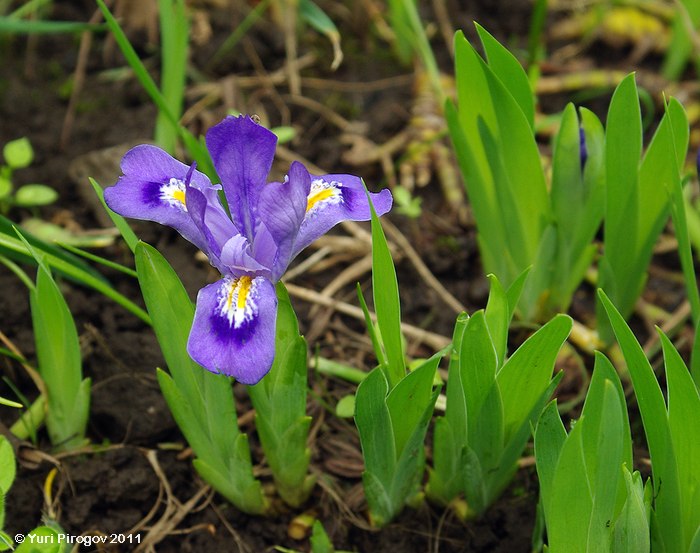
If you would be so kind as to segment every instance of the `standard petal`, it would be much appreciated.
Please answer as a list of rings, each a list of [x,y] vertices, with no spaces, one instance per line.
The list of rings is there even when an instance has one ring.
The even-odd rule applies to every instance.
[[[202,250],[209,256],[210,260],[220,271],[225,272],[219,261],[223,247],[232,236],[238,235],[238,231],[226,213],[219,200],[218,194],[219,186],[200,189],[194,186],[187,186],[186,204],[192,220],[206,240],[206,248]]]
[[[271,281],[263,277],[242,276],[238,277],[229,276],[200,290],[197,299],[195,315],[187,346],[190,356],[198,363],[210,371],[235,377],[239,381],[246,384],[255,384],[270,370],[274,357],[277,302],[274,286]]]
[[[252,273],[263,276],[270,277],[271,273],[267,267],[261,264],[252,256],[250,246],[246,238],[238,234],[229,239],[223,248],[220,257],[221,262],[226,268],[226,273]]]
[[[291,259],[299,230],[305,218],[306,214],[309,193],[311,188],[311,177],[305,167],[300,162],[294,162],[291,166],[287,177],[283,183],[271,183],[266,185],[261,192],[258,205],[258,212],[261,220],[273,239],[276,251],[272,257],[273,261],[273,280],[277,280],[286,269]],[[254,241],[258,242],[257,235]]]
[[[121,166],[123,174],[114,186],[105,189],[104,196],[107,205],[114,211],[124,216],[139,219],[153,221],[173,227],[188,240],[201,249],[205,246],[203,237],[187,211],[185,199],[188,174],[191,167],[176,160],[160,148],[150,145],[141,145],[133,148],[123,156]],[[213,187],[206,175],[198,171],[191,171],[191,182],[199,188],[205,189]]]
[[[226,195],[232,219],[239,231],[251,242],[257,223],[256,207],[260,193],[266,182],[274,157],[277,139],[273,133],[256,123],[249,116],[229,117],[207,131],[206,143]]]
[[[338,223],[344,220],[363,221],[370,219],[370,209],[364,187],[360,178],[353,175],[335,174],[312,176],[311,187],[307,199],[306,213],[294,245],[293,257],[310,244],[329,230]],[[387,188],[378,193],[370,193],[370,197],[378,216],[385,214],[392,208],[392,196]]]

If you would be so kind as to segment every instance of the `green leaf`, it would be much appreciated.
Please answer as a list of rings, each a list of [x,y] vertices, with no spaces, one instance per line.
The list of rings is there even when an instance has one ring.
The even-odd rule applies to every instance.
[[[11,180],[1,174],[0,175],[0,200],[7,198],[12,193],[13,187]]]
[[[387,381],[392,389],[405,376],[406,372],[401,335],[401,322],[399,292],[395,268],[387,242],[381,224],[372,204],[369,194],[365,188],[371,211],[372,257],[372,276],[373,296],[378,324],[387,360]]]
[[[184,0],[158,0],[158,6],[161,40],[161,56],[162,60],[161,75],[161,90],[163,97],[169,108],[169,114],[159,111],[156,121],[155,130],[155,141],[164,149],[171,154],[175,153],[179,129],[179,120],[182,114],[188,56],[188,49],[189,27]],[[175,121],[171,120],[170,115],[174,117]]]
[[[373,370],[358,387],[356,397],[355,421],[359,432],[366,472],[372,474],[371,479],[376,480],[382,489],[390,485],[395,469],[397,452],[391,418],[386,402],[389,387],[383,372],[379,367]],[[370,497],[371,490],[364,489],[369,503],[378,499]]]
[[[448,372],[448,381],[446,393],[446,407],[445,416],[437,418],[435,425],[433,451],[433,466],[426,492],[432,500],[447,505],[462,489],[462,449],[467,440],[467,410],[460,371],[460,360],[462,349],[463,336],[470,317],[465,312],[458,316],[453,333],[452,349]]]
[[[119,231],[132,253],[134,253],[137,244],[139,240],[124,218],[120,215],[110,209],[106,204],[104,200],[104,191],[100,184],[92,178],[88,178],[103,207]]]
[[[666,372],[668,403],[668,423],[674,450],[678,473],[682,521],[685,550],[689,551],[690,541],[700,527],[700,474],[697,463],[700,456],[700,397],[696,386],[677,350],[665,334],[658,330],[663,352]]]
[[[0,496],[8,492],[14,481],[16,473],[16,462],[12,446],[8,439],[4,436],[0,435]],[[2,521],[0,521],[0,529],[3,526]]]
[[[333,48],[334,56],[331,66],[332,71],[337,69],[342,62],[343,56],[340,41],[340,34],[337,28],[333,22],[322,9],[311,0],[299,0],[299,16],[319,32],[325,35],[331,43]]]
[[[495,349],[498,367],[502,365],[506,356],[508,331],[512,316],[512,311],[510,310],[509,301],[505,291],[495,275],[488,275],[490,283],[490,291],[485,313],[485,318],[493,346]]]
[[[311,549],[312,553],[335,553],[335,550],[321,522],[315,519],[312,529],[312,534],[310,539]]]
[[[476,30],[481,40],[487,59],[490,68],[512,95],[525,116],[531,128],[534,129],[534,96],[528,78],[519,61],[489,33],[479,24],[475,23]]]
[[[397,452],[399,456],[391,489],[391,494],[396,514],[410,497],[417,495],[424,471],[425,459],[424,449],[425,445],[425,438],[439,392],[439,386],[432,393],[422,406],[423,410],[401,452]],[[421,367],[406,377],[402,383],[415,375],[415,380],[420,381],[422,385],[429,389],[432,384],[432,379],[429,383],[426,375],[433,376],[440,358],[437,354]],[[400,413],[391,412],[393,421],[400,417]],[[425,391],[419,391],[415,396],[425,398]],[[406,385],[407,390],[416,389],[413,385]],[[415,374],[420,372],[426,373],[419,376]],[[406,404],[399,401],[396,405]]]
[[[573,324],[571,318],[565,315],[557,315],[523,343],[513,355],[499,371],[496,377],[503,401],[504,417],[504,435],[506,442],[524,422],[550,381],[554,364],[559,351],[570,332]]]
[[[105,4],[103,0],[95,0],[103,15],[109,29],[112,33],[124,56],[141,84],[151,99],[158,108],[159,112],[163,114],[178,131],[179,135],[190,154],[197,162],[199,169],[212,178],[216,175],[211,158],[205,146],[185,128],[180,125],[176,114],[172,112],[168,100],[161,92],[153,80],[120,26]]]
[[[82,381],[82,369],[79,340],[74,321],[66,302],[47,268],[41,260],[37,259],[40,266],[37,275],[36,287],[30,292],[30,300],[39,371],[47,389],[48,401],[47,427],[52,444],[62,450],[66,450],[83,445],[89,410],[89,400],[90,380]]]
[[[570,102],[563,111],[559,129],[554,140],[552,160],[552,173],[551,196],[553,213],[557,222],[566,226],[567,231],[562,238],[574,233],[568,233],[569,229],[575,229],[579,226],[585,202],[586,191],[583,184],[583,175],[580,156],[580,141],[579,122],[574,105]]]
[[[651,551],[649,524],[644,501],[644,492],[640,475],[638,471],[631,475],[626,465],[622,469],[626,493],[626,501],[614,524],[613,541],[611,551],[615,553],[631,553]]]
[[[559,551],[569,553],[586,552],[588,525],[592,508],[592,502],[583,454],[582,432],[585,419],[578,419],[561,448],[557,464],[551,484],[551,498],[549,510],[550,516],[547,520],[547,530],[549,550],[555,552]]]
[[[58,193],[52,188],[45,185],[37,184],[30,184],[19,187],[15,193],[14,200],[15,204],[22,207],[29,207],[49,205],[55,202],[58,198]]]
[[[540,416],[534,434],[534,446],[537,472],[540,485],[540,495],[547,525],[558,514],[552,512],[551,504],[553,492],[552,487],[560,452],[567,438],[566,432],[557,409],[556,399],[549,403]]]
[[[657,529],[666,551],[683,551],[683,540],[681,528],[678,522],[681,518],[681,497],[678,471],[666,409],[662,393],[651,366],[638,342],[618,311],[603,291],[599,289],[598,297],[606,312],[625,359],[632,381],[639,406],[652,462],[653,488]]]
[[[299,334],[298,323],[287,292],[282,283],[277,283],[278,307],[276,326],[276,348],[274,362],[268,375],[254,386],[249,386],[248,391],[256,411],[256,427],[279,494],[290,506],[297,507],[305,502],[311,490],[314,479],[307,476],[311,452],[307,445],[307,441],[311,418],[306,415],[307,367],[307,353],[306,342]]]
[[[97,32],[105,31],[105,25],[85,23],[86,22],[58,21],[25,20],[0,17],[0,34],[50,34],[79,33],[88,31]]]
[[[609,549],[612,535],[611,523],[616,513],[617,495],[622,483],[620,467],[624,464],[624,449],[631,446],[631,440],[625,443],[623,439],[629,439],[629,435],[624,435],[626,419],[621,412],[625,405],[621,402],[619,392],[614,382],[606,379],[602,385],[602,396],[600,406],[600,426],[591,428],[589,418],[584,418],[585,422],[583,433],[592,432],[597,440],[595,456],[584,453],[587,474],[593,494],[593,505],[588,532],[587,547],[592,551],[605,551]],[[589,462],[595,457],[595,464]],[[587,441],[584,437],[584,448]]]
[[[341,398],[336,405],[335,412],[336,416],[340,418],[352,418],[355,413],[355,394],[350,394]]]
[[[211,485],[246,513],[260,514],[267,509],[267,502],[263,495],[260,483],[253,477],[251,460],[246,437],[239,432],[236,419],[236,411],[229,379],[223,375],[211,373],[198,365],[187,355],[186,344],[194,314],[194,308],[181,282],[169,264],[156,249],[140,241],[135,250],[136,267],[145,303],[153,318],[153,326],[172,378],[159,370],[158,379],[165,398],[174,417],[197,456],[195,467]]]
[[[603,432],[602,427],[608,424],[608,420],[603,413],[604,405],[605,383],[608,381],[612,383],[618,395],[619,405],[619,413],[613,413],[610,417],[615,416],[621,420],[621,429],[619,435],[613,438],[623,446],[622,457],[616,467],[616,471],[623,462],[628,466],[632,466],[632,443],[627,412],[626,399],[622,385],[615,369],[608,359],[601,352],[596,352],[593,376],[590,383],[583,409],[582,414],[586,419],[586,429],[583,436],[584,444],[584,451],[589,474],[592,475],[592,480],[597,480],[597,467],[600,459],[599,446],[599,437]],[[616,474],[610,480],[618,479]],[[622,493],[622,482],[619,487]]]
[[[150,319],[145,311],[121,294],[116,291],[102,275],[78,258],[52,245],[47,244],[25,232],[21,234],[33,248],[40,251],[45,260],[46,264],[58,273],[74,281],[94,289],[108,297],[150,325]],[[36,263],[23,242],[14,236],[15,232],[12,222],[0,215],[0,252],[10,258],[23,262]]]
[[[1,530],[0,531],[0,551],[5,551],[12,550],[14,543],[12,539],[8,534]],[[3,503],[3,499],[0,495],[0,510],[4,509]]]
[[[19,169],[27,167],[30,165],[34,158],[34,151],[28,138],[24,137],[7,142],[3,148],[3,156],[7,165],[12,169]]]
[[[391,391],[386,399],[386,405],[389,411],[394,435],[396,453],[400,456],[419,424],[432,397],[432,386],[435,373],[440,357],[436,355],[431,358],[409,374]]]
[[[618,86],[613,95],[608,112],[605,139],[606,179],[606,205],[604,239],[605,245],[604,263],[600,268],[600,286],[607,290],[614,281],[614,293],[637,297],[639,289],[628,290],[624,291],[620,289],[621,276],[629,273],[631,267],[636,267],[638,231],[637,227],[640,216],[640,207],[637,200],[638,190],[638,170],[642,148],[642,128],[639,101],[634,74],[629,74]]]

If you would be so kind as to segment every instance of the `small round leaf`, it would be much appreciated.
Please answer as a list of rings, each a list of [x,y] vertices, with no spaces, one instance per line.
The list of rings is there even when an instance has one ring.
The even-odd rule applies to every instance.
[[[12,190],[12,184],[10,180],[4,177],[0,176],[0,200],[4,199],[11,194]]]
[[[350,418],[354,416],[355,408],[355,396],[351,394],[340,399],[336,406],[336,415],[340,418]]]
[[[54,189],[45,185],[37,184],[31,184],[20,187],[17,191],[15,195],[14,203],[19,206],[28,207],[48,205],[56,201],[58,194]]]
[[[20,169],[26,167],[32,162],[34,155],[33,149],[29,140],[25,137],[7,142],[3,149],[3,154],[6,164],[13,169]]]

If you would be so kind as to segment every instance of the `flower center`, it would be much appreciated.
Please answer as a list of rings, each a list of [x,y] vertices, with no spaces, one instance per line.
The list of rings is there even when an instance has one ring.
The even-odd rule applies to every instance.
[[[227,318],[229,322],[234,328],[238,328],[245,322],[252,320],[257,315],[257,304],[255,300],[255,280],[249,276],[242,276],[238,278],[226,278],[220,290],[218,309],[221,316]]]
[[[168,204],[172,207],[175,207],[183,211],[187,211],[185,199],[185,183],[181,180],[172,177],[169,181],[160,187],[160,199]]]
[[[307,200],[306,213],[327,204],[335,204],[342,201],[342,194],[340,190],[341,183],[335,181],[327,182],[321,179],[315,179],[311,184],[311,188]]]

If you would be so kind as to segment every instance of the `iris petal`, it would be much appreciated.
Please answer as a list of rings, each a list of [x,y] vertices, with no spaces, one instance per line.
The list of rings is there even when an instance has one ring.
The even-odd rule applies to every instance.
[[[223,279],[200,290],[198,295],[194,320],[187,346],[190,356],[198,363],[213,372],[235,377],[239,381],[246,384],[256,384],[270,369],[274,356],[277,300],[274,286],[271,281],[263,277],[239,276],[228,276]]]
[[[181,235],[201,249],[206,247],[204,238],[188,213],[185,200],[186,194],[187,178],[190,167],[176,160],[160,148],[150,145],[140,145],[132,149],[124,156],[121,166],[123,174],[114,186],[105,189],[104,196],[107,205],[114,211],[124,216],[157,222],[175,228]],[[208,178],[197,170],[191,172],[191,184],[203,190],[213,188]]]
[[[228,240],[222,250],[220,258],[222,263],[226,268],[225,273],[253,273],[270,277],[270,270],[266,267],[258,262],[251,254],[250,245],[242,235],[238,234]]]
[[[259,195],[266,182],[274,157],[277,139],[274,133],[256,123],[248,116],[233,117],[229,116],[209,130],[206,136],[206,143],[222,185],[230,208],[232,220],[240,232],[251,242],[257,225],[257,207]]]
[[[277,254],[273,262],[273,280],[279,279],[291,260],[299,230],[306,215],[309,192],[311,187],[311,178],[305,167],[299,161],[291,164],[287,180],[282,183],[271,183],[266,185],[261,192],[258,207],[260,218],[276,244]]]
[[[218,193],[221,187],[217,185],[209,188],[200,190],[193,186],[188,186],[186,204],[191,218],[206,241],[206,248],[202,249],[209,257],[212,264],[221,271],[223,270],[220,260],[222,249],[231,236],[237,235],[237,230],[220,203]]]
[[[370,209],[364,187],[360,178],[355,176],[342,174],[330,174],[319,176],[312,176],[311,186],[307,199],[306,213],[295,241],[292,258],[338,223],[344,220],[363,221],[370,219]],[[393,200],[390,191],[385,189],[378,193],[370,193],[370,198],[379,217],[390,210]]]

